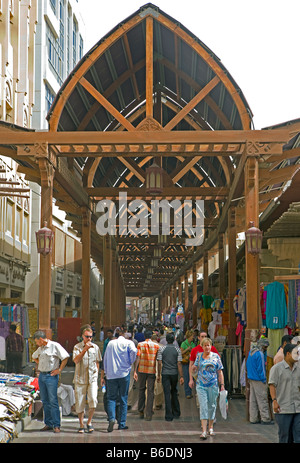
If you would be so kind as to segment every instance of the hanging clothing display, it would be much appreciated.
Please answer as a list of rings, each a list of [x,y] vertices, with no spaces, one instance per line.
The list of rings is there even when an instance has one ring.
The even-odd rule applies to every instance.
[[[242,351],[240,346],[231,345],[229,346],[225,346],[221,355],[221,359],[223,364],[224,370],[223,369],[224,376],[224,380],[225,388],[229,394],[240,393],[241,390],[240,377],[242,362]]]
[[[29,321],[28,308],[26,305],[18,304],[0,304],[0,337],[6,338],[9,333],[9,328],[11,323],[15,324],[17,328],[17,333],[23,336],[25,343],[26,360],[30,362],[29,351],[30,325]]]
[[[266,289],[267,293],[266,304],[266,324],[267,328],[276,330],[284,328],[287,324],[287,308],[285,290],[284,285],[278,281],[274,281],[274,282],[267,285]]]

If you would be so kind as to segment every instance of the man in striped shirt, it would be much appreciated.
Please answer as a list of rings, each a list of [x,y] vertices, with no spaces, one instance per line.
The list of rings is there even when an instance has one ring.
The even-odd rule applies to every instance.
[[[135,363],[134,379],[138,382],[139,395],[138,400],[138,410],[140,414],[140,418],[144,418],[144,409],[145,411],[145,420],[150,421],[152,420],[152,415],[154,396],[154,390],[156,375],[156,363],[157,353],[160,347],[158,343],[153,342],[151,339],[152,335],[152,331],[146,329],[145,336],[145,341],[138,343],[137,350],[137,355]],[[147,387],[147,404],[146,401],[146,395],[145,393]]]

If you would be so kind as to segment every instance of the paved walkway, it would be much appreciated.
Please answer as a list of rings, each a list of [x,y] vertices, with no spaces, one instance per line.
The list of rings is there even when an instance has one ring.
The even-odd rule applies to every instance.
[[[246,419],[246,400],[239,398],[233,398],[229,400],[229,408],[227,421],[223,419],[218,410],[217,415],[217,421],[214,427],[216,435],[200,442],[200,426],[199,413],[196,403],[195,397],[187,400],[184,396],[183,387],[180,387],[181,418],[167,423],[164,418],[164,409],[155,411],[151,422],[139,418],[136,401],[128,413],[127,422],[129,430],[117,430],[117,423],[113,432],[107,433],[108,422],[103,406],[101,389],[99,393],[99,403],[93,419],[94,432],[90,434],[81,434],[77,433],[79,426],[77,418],[63,416],[60,434],[55,434],[51,431],[47,432],[39,432],[44,424],[41,417],[33,420],[19,436],[12,441],[13,444],[20,443],[83,443],[128,444],[174,444],[186,446],[186,444],[211,443],[278,443],[277,424],[272,425],[250,424]],[[69,368],[62,377],[62,383],[71,384],[73,376],[73,370]]]

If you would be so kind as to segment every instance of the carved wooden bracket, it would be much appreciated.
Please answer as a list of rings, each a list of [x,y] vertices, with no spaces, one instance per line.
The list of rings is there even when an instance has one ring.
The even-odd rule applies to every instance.
[[[38,162],[41,178],[41,185],[44,187],[49,187],[53,186],[54,170],[54,168],[52,164],[50,164],[48,160],[44,158],[40,158],[39,157]]]

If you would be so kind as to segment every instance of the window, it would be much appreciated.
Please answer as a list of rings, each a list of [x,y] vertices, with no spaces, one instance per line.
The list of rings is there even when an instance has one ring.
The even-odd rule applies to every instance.
[[[46,108],[47,112],[49,112],[52,104],[54,100],[55,96],[53,92],[51,90],[47,84],[45,84],[45,90],[46,104]]]
[[[58,83],[62,86],[63,79],[62,81],[63,75],[63,63],[62,58],[63,54],[60,45],[60,41],[54,35],[51,29],[47,23],[46,28],[47,45],[48,53],[48,59],[49,63]]]
[[[30,244],[29,243],[29,214],[25,213],[24,212],[23,233],[23,243],[26,245]]]
[[[6,207],[6,232],[11,236],[13,236],[13,219],[14,207],[14,203],[7,200]]]
[[[64,62],[64,55],[65,35],[65,27],[64,23],[65,21],[64,4],[64,0],[59,0],[60,16],[60,32],[59,43],[60,55],[62,62],[63,64]]]
[[[17,206],[16,215],[16,226],[15,235],[17,240],[20,241],[21,241],[21,226],[22,214],[22,210],[18,207]]]
[[[83,56],[83,39],[81,35],[79,37],[79,58],[80,60]]]
[[[50,0],[50,4],[53,11],[56,16],[56,0]]]
[[[73,67],[75,67],[77,60],[77,31],[78,27],[75,18],[73,20]]]

